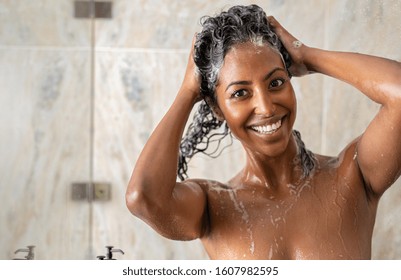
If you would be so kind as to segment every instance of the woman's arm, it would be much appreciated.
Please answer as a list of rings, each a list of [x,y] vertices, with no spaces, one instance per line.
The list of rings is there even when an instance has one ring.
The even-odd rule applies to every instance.
[[[298,76],[315,72],[324,74],[343,81],[355,87],[372,100],[382,105],[379,111],[360,138],[357,147],[357,160],[366,185],[379,197],[401,175],[401,63],[383,58],[355,53],[327,51],[292,43],[297,40],[290,34],[273,18],[269,18],[279,37],[289,52],[294,62],[293,71]]]
[[[179,146],[187,120],[194,105],[199,100],[199,83],[193,59],[193,44],[189,59],[184,81],[172,105],[149,138],[138,159],[126,192],[126,200],[127,206],[131,212],[149,224],[157,231],[168,238],[186,240],[201,237],[205,228],[206,196],[200,185],[193,181],[188,181],[181,183],[176,183]]]

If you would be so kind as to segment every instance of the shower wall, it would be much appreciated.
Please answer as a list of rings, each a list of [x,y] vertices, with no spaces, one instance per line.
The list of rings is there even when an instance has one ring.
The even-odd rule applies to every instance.
[[[86,22],[73,20],[71,14],[72,2],[67,0],[61,1],[2,1],[0,3],[0,182],[0,195],[2,207],[0,214],[0,259],[20,258],[24,255],[14,256],[14,250],[30,245],[36,245],[36,257],[45,259],[83,258],[89,242],[89,204],[75,204],[70,198],[69,188],[72,181],[89,181],[90,114],[89,116],[90,94],[90,25]]]
[[[199,30],[198,19],[204,15],[211,15],[231,5],[256,3],[272,14],[296,36],[308,45],[335,50],[347,50],[380,55],[401,61],[401,37],[393,34],[401,34],[400,1],[345,0],[305,1],[294,0],[248,1],[233,1],[113,0],[113,19],[96,19],[92,30],[91,20],[73,18],[73,0],[0,1],[0,193],[3,209],[0,213],[0,259],[11,259],[16,249],[32,244],[37,246],[37,259],[93,259],[104,252],[104,246],[113,245],[125,251],[125,255],[116,257],[120,259],[201,259],[207,257],[199,241],[181,242],[168,240],[158,235],[144,223],[130,214],[126,208],[124,199],[125,189],[135,162],[148,137],[171,103],[181,83],[193,34]],[[295,127],[300,131],[307,146],[316,153],[335,155],[349,142],[361,133],[378,110],[378,106],[348,86],[318,74],[298,79],[294,77],[293,83],[298,99],[298,113]],[[401,259],[401,205],[401,184],[399,180],[384,196],[379,207],[373,243],[373,257],[380,259]],[[219,160],[199,156],[190,162],[190,176],[226,180],[242,167],[244,158],[240,145],[235,141],[233,146],[225,150]],[[92,180],[112,184],[111,201],[80,202],[71,200],[71,183]],[[92,42],[95,48],[91,53]]]

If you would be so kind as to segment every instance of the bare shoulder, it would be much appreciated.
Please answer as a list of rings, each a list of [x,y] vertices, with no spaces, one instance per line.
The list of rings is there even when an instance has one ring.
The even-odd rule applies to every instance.
[[[375,197],[373,193],[369,188],[364,180],[360,167],[358,163],[358,144],[361,137],[359,136],[352,141],[336,156],[328,156],[316,155],[318,162],[319,170],[326,175],[323,177],[328,180],[330,178],[336,182],[334,182],[340,189],[342,185],[343,186],[351,187],[355,191],[359,193],[364,193],[369,200],[375,201]],[[326,176],[327,174],[331,174],[331,176]]]
[[[201,179],[189,179],[185,181],[187,186],[191,187],[196,185],[198,187],[207,195],[211,195],[215,193],[225,192],[230,190],[232,189],[230,185],[229,184],[220,182],[215,180]]]
[[[318,162],[319,167],[323,169],[327,169],[338,170],[340,171],[344,169],[354,168],[358,167],[356,159],[357,159],[357,147],[360,136],[352,141],[342,150],[341,150],[337,156],[315,155]],[[354,170],[348,170],[351,171],[356,171]]]
[[[215,180],[205,179],[189,179],[190,184],[195,184],[201,189],[206,199],[206,207],[208,208],[209,214],[214,213],[213,211],[217,208],[223,207],[224,208],[226,204],[232,202],[233,196],[237,196],[239,193],[236,191],[240,189],[243,190],[242,188],[238,188],[237,184],[232,182],[232,180],[226,183],[220,182]]]

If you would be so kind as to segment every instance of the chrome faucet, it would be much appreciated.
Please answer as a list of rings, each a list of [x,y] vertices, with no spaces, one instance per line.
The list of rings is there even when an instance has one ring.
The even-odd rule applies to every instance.
[[[16,254],[20,252],[24,252],[28,253],[25,257],[24,259],[28,260],[33,260],[34,258],[34,250],[35,246],[34,246],[30,245],[32,246],[27,246],[26,250],[25,248],[23,249],[19,249],[14,252],[14,254]],[[21,260],[23,260],[23,259],[19,259]],[[14,259],[17,260],[18,260],[18,259]]]
[[[116,260],[114,259],[113,258],[113,253],[119,253],[124,254],[124,252],[120,249],[114,249],[113,250],[114,246],[106,246],[107,250],[107,252],[106,256],[98,256],[96,257],[100,260]]]

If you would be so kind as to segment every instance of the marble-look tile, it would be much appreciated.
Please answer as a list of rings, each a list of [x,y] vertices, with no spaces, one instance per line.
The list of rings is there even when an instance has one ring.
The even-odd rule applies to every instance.
[[[133,52],[96,52],[96,90],[94,176],[96,181],[109,181],[112,185],[112,200],[104,203],[94,203],[94,247],[103,249],[106,244],[111,244],[122,249],[127,253],[123,256],[115,256],[122,259],[196,259],[205,257],[202,247],[196,242],[174,242],[161,237],[147,225],[133,216],[128,210],[125,204],[125,195],[126,187],[136,160],[148,137],[172,102],[180,85],[187,61],[188,53],[167,52]]]
[[[401,228],[400,224],[401,216],[401,179],[399,179],[382,197],[379,205],[375,227],[373,235],[372,250],[372,259],[401,259]]]
[[[89,20],[75,19],[73,15],[74,7],[74,0],[37,0],[33,1],[17,0],[11,1],[0,1],[0,46],[4,45],[11,46],[57,46],[61,47],[72,46],[89,46],[91,37],[91,25]]]
[[[292,82],[297,100],[297,117],[294,125],[294,129],[298,130],[301,134],[302,139],[305,144],[305,147],[313,152],[318,154],[322,153],[321,141],[322,127],[322,114],[324,109],[322,106],[324,95],[323,96],[324,88],[324,79],[320,76],[308,76],[300,78],[293,77]]]
[[[29,245],[36,245],[36,258],[43,259],[83,258],[85,249],[88,245],[88,204],[80,204],[70,201],[70,186],[73,181],[89,180],[89,170],[89,69],[89,53],[85,52],[20,50],[8,49],[0,51],[0,84],[2,85],[0,97],[1,114],[0,123],[1,127],[0,164],[0,195],[3,199],[2,205],[3,209],[0,213],[0,233],[2,237],[0,241],[0,259],[14,258],[13,253],[16,249]]]
[[[362,134],[379,109],[379,106],[370,100],[358,91],[350,86],[334,80],[328,79],[326,83],[326,88],[324,104],[325,110],[323,117],[326,119],[324,121],[323,152],[329,155],[335,156],[343,149],[354,139]]]
[[[164,1],[162,0],[152,0],[148,1],[140,0],[113,0],[113,20],[108,20],[96,21],[96,47],[147,48],[163,48],[185,49],[189,48],[191,40],[195,32],[199,30],[199,19],[205,15],[212,15],[226,7],[232,5],[232,2],[227,0],[217,0],[212,3],[209,1],[195,0],[184,2],[177,0]],[[255,3],[261,5],[266,1],[236,1],[237,4],[246,4]]]
[[[327,27],[327,46],[333,49],[368,53],[375,55],[383,56],[394,59],[400,59],[401,57],[399,50],[400,36],[393,36],[401,33],[401,29],[399,13],[401,9],[401,2],[397,0],[381,1],[362,0],[352,1],[341,0],[339,1],[331,1],[328,8]]]
[[[235,5],[243,5],[256,4],[262,7],[270,14],[277,14],[281,16],[285,22],[291,21],[288,16],[297,14],[301,11],[299,18],[293,17],[296,22],[305,16],[313,17],[310,12],[304,15],[302,13],[307,12],[312,4],[322,7],[321,1],[308,1],[308,5],[299,5],[297,1],[287,1],[283,0],[267,1],[260,0],[256,1],[246,0],[239,0],[235,1],[223,0],[210,1],[196,0],[188,1],[184,3],[178,0],[153,0],[149,1],[139,0],[113,0],[113,20],[102,20],[96,21],[96,47],[103,47],[134,48],[148,48],[157,49],[162,48],[187,49],[195,32],[200,31],[200,18],[207,15],[212,16],[229,7]]]

